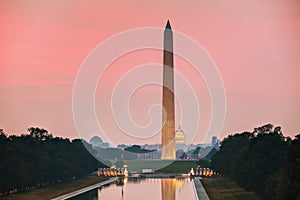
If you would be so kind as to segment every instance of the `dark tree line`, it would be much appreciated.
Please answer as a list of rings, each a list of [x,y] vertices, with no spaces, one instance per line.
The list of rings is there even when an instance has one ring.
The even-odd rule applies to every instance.
[[[12,192],[16,192],[29,190],[35,188],[67,181],[83,177],[103,166],[103,165],[88,152],[83,144],[84,141],[77,139],[71,140],[57,137],[53,137],[47,130],[32,127],[28,129],[29,134],[23,134],[20,136],[7,136],[0,128],[0,158],[1,162],[0,169],[0,195],[6,195]],[[87,142],[85,146],[90,147]]]
[[[138,154],[155,153],[155,151],[153,150],[142,149],[140,145],[133,145],[133,146],[125,148],[124,150],[117,148],[104,148],[94,147],[94,154],[98,159],[104,161],[102,162],[107,162],[105,161],[115,159],[120,160],[134,160],[138,159]]]
[[[251,132],[244,132],[229,136],[223,140],[220,150],[215,155],[212,159],[211,166],[217,171],[224,175],[229,177],[234,180],[248,191],[253,191],[260,195],[265,199],[286,200],[300,199],[300,134],[293,140],[288,137],[284,137],[279,126],[273,129],[273,124],[268,124],[255,129]]]
[[[300,135],[297,135],[295,139],[292,142],[285,156],[284,163],[279,172],[275,174],[276,175],[272,177],[268,180],[269,186],[267,191],[271,194],[270,195],[276,197],[273,199],[287,199],[291,200],[296,199],[300,199]],[[275,190],[273,189],[271,188],[275,188]]]

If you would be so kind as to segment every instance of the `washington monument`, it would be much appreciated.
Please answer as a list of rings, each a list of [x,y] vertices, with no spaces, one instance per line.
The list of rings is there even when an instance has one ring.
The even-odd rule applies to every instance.
[[[166,27],[164,31],[164,40],[163,63],[163,95],[162,99],[163,105],[164,111],[163,109],[162,124],[163,128],[162,129],[162,154],[161,159],[168,160],[176,160],[175,135],[175,121],[174,98],[174,83],[173,60],[173,33],[168,19]]]

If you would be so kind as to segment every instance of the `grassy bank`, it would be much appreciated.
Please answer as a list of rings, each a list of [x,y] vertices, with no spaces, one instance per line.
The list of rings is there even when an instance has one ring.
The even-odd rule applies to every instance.
[[[128,165],[128,170],[131,171],[135,171],[139,173],[144,169],[152,169],[156,172],[161,173],[184,173],[189,172],[192,167],[197,167],[197,165],[196,161],[187,161],[183,160],[178,161],[164,160],[124,160],[124,164]]]
[[[212,178],[205,178],[201,180],[202,183],[205,189],[211,200],[229,200],[227,199],[234,200],[262,200],[262,198],[261,198],[254,193],[245,191],[244,189],[238,186],[235,182],[230,180],[229,178],[223,177],[216,177]]]
[[[190,172],[191,168],[194,168],[194,171],[197,166],[197,165],[196,161],[174,161],[174,162],[167,166],[158,170],[157,171],[157,172],[162,173],[185,173]]]
[[[17,193],[9,196],[4,197],[0,197],[0,200],[21,200],[19,199],[26,200],[37,200],[50,199],[67,193],[72,192],[85,187],[104,181],[108,179],[109,178],[104,177],[100,177],[88,176],[88,177],[77,180],[71,182],[48,186],[43,188],[37,189],[35,189],[31,191],[21,193]]]

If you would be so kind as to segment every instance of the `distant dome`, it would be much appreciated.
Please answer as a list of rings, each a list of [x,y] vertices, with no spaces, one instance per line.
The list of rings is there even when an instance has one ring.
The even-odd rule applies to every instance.
[[[96,136],[95,136],[90,139],[90,143],[103,143],[103,141],[100,137]]]
[[[186,143],[185,136],[184,132],[180,129],[180,125],[179,128],[176,130],[175,135],[175,140],[176,144],[185,144]]]

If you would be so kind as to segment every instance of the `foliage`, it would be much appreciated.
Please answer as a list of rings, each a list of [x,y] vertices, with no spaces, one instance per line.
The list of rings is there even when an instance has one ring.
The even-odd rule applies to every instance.
[[[153,152],[153,150],[150,150],[142,149],[140,145],[133,145],[133,146],[126,148],[125,147],[125,151],[131,152],[134,153],[146,153]]]
[[[236,169],[233,168],[233,164],[237,165],[238,163],[235,164],[234,162],[238,162],[237,158],[239,151],[248,146],[250,140],[253,136],[250,132],[245,132],[240,134],[231,135],[224,139],[220,148],[220,149],[215,155],[212,159],[212,166],[215,170],[220,172],[224,175],[231,177],[235,175]]]
[[[201,159],[197,161],[197,164],[202,168],[210,168],[211,166],[211,161],[206,159]]]
[[[102,148],[98,147],[94,148],[94,152],[92,152],[93,155],[103,162],[107,162],[107,160],[134,160],[138,159],[138,154],[154,153],[154,150],[149,150],[141,148],[141,146],[139,145],[133,145],[133,146],[125,148],[124,150],[117,148]]]
[[[290,138],[284,137],[279,126],[273,129],[273,124],[268,124],[261,127],[255,128],[253,132],[246,132],[228,136],[223,141],[220,149],[212,159],[211,166],[217,171],[224,175],[229,177],[234,180],[248,191],[253,191],[267,199],[296,199],[296,191],[299,191],[300,187],[300,152],[299,137],[292,142],[292,145]]]
[[[284,163],[281,169],[278,173],[277,176],[270,180],[270,183],[274,185],[273,186],[272,188],[274,189],[269,192],[276,198],[273,199],[280,200],[293,200],[300,199],[300,135],[296,135],[296,139],[293,140],[291,145],[285,157]]]
[[[13,191],[24,191],[35,188],[66,181],[85,176],[96,170],[102,164],[91,155],[86,149],[80,139],[71,140],[55,137],[55,138],[44,129],[32,127],[28,129],[29,134],[23,134],[20,136],[6,136],[2,130],[0,130],[0,158],[1,162],[0,169],[0,194],[6,195]]]

